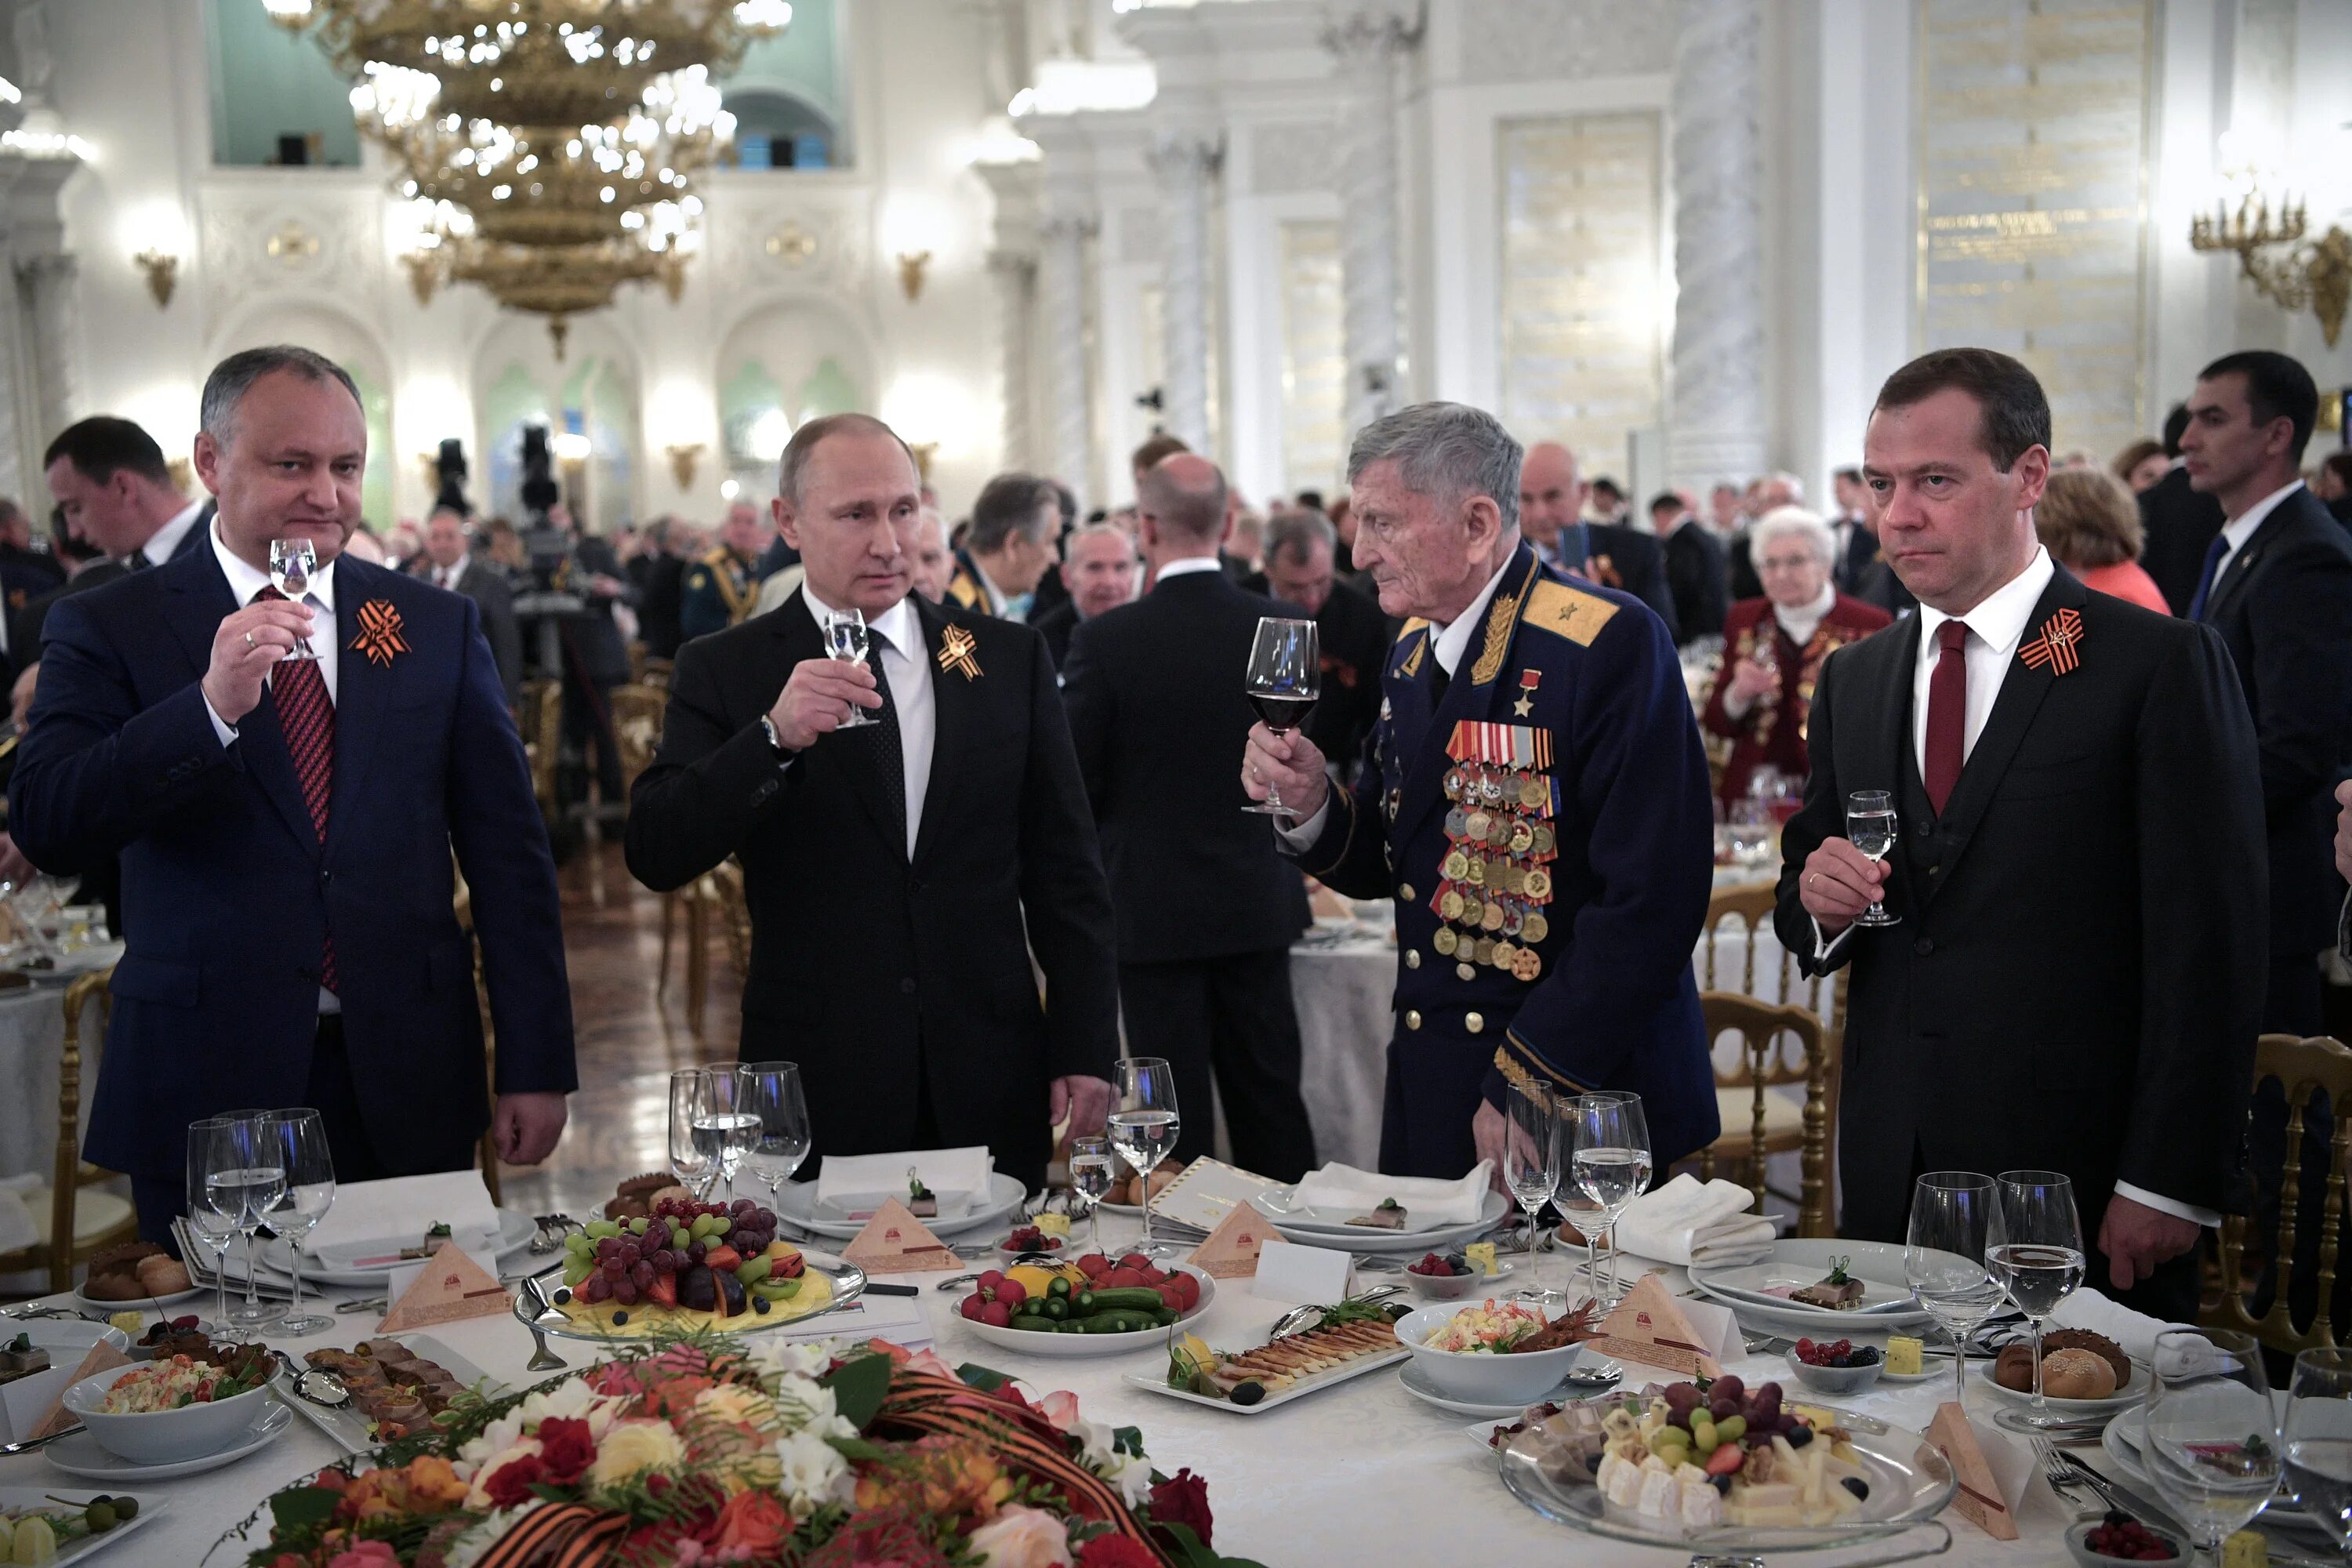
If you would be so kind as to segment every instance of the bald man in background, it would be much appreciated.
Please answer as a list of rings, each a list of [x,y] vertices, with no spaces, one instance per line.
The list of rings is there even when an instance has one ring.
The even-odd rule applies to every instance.
[[[1520,513],[1523,531],[1540,561],[1560,571],[1624,591],[1642,600],[1664,622],[1671,640],[1680,641],[1676,611],[1658,541],[1622,524],[1582,521],[1581,511],[1587,493],[1574,452],[1558,442],[1539,442],[1528,449],[1522,463]]]

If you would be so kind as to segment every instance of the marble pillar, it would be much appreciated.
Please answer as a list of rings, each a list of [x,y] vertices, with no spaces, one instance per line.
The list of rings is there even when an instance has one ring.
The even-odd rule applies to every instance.
[[[72,255],[51,254],[20,263],[19,271],[28,289],[33,328],[32,359],[35,387],[34,415],[41,430],[56,433],[73,422],[81,401],[79,374],[80,327],[79,316],[78,262]]]
[[[1029,465],[1032,438],[1031,352],[1034,336],[1034,295],[1037,268],[1036,257],[1022,252],[1000,249],[990,252],[987,263],[997,289],[1002,338],[1000,368],[1003,452],[1000,467],[1005,469],[1025,469]]]
[[[1157,135],[1147,155],[1163,201],[1163,348],[1162,424],[1195,451],[1208,451],[1210,190],[1222,154],[1217,138],[1211,132],[1180,129]]]
[[[1049,472],[1077,493],[1083,512],[1095,478],[1091,465],[1085,284],[1085,245],[1095,226],[1090,218],[1061,212],[1041,221],[1037,307],[1044,319],[1046,340],[1046,399],[1050,420]]]
[[[1325,30],[1322,42],[1337,59],[1347,99],[1339,121],[1339,195],[1346,218],[1341,226],[1345,353],[1347,361],[1346,424],[1349,434],[1405,402],[1401,384],[1399,188],[1395,74],[1396,58],[1418,38],[1406,20],[1385,4],[1343,9]]]
[[[1669,467],[1675,482],[1701,490],[1718,479],[1743,481],[1765,469],[1760,140],[1759,119],[1760,16],[1759,0],[1680,0],[1680,25],[1674,51],[1672,154],[1675,189],[1676,307],[1672,357]]]

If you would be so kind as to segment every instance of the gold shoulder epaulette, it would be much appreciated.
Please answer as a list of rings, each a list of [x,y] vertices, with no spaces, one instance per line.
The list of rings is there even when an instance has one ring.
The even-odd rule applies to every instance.
[[[1533,585],[1523,623],[1559,636],[1580,646],[1590,646],[1620,607],[1610,601],[1556,580],[1543,579]]]
[[[1416,633],[1426,628],[1430,624],[1425,618],[1415,616],[1408,619],[1404,622],[1396,640],[1399,645]]]

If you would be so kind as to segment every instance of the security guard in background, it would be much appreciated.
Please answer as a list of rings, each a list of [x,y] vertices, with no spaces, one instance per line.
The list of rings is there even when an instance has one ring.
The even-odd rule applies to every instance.
[[[1612,1089],[1642,1095],[1657,1173],[1711,1143],[1719,1132],[1717,1095],[1691,964],[1712,890],[1712,814],[1707,765],[1675,652],[1662,622],[1633,595],[1560,576],[1539,563],[1517,526],[1521,447],[1487,413],[1434,402],[1405,408],[1364,428],[1349,453],[1358,565],[1369,571],[1389,615],[1409,616],[1385,663],[1382,713],[1352,792],[1330,786],[1322,755],[1298,732],[1252,729],[1241,776],[1254,800],[1276,789],[1297,816],[1281,838],[1301,868],[1349,897],[1395,897],[1400,961],[1380,1161],[1385,1173],[1451,1178],[1504,1150],[1507,1088],[1535,1082],[1566,1094]]]
[[[770,538],[771,523],[758,509],[740,500],[730,506],[721,527],[721,542],[687,570],[681,593],[680,630],[683,640],[721,630],[749,618],[757,597],[757,565]]]

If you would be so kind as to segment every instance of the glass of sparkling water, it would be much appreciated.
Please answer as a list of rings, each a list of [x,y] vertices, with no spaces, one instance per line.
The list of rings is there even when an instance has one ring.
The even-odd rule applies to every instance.
[[[308,592],[309,584],[317,572],[315,547],[308,539],[284,539],[269,542],[269,573],[272,585],[289,601],[299,603]],[[315,659],[318,656],[306,637],[298,637],[292,649],[284,657],[295,660]]]
[[[1847,825],[1850,842],[1874,863],[1883,862],[1897,838],[1897,816],[1890,792],[1874,790],[1853,792],[1847,797]],[[1874,900],[1853,922],[1862,926],[1885,926],[1900,923],[1900,917],[1886,910],[1882,900]]]
[[[2153,1384],[2147,1407],[2147,1461],[2158,1494],[2196,1537],[2202,1558],[2217,1561],[2222,1541],[2258,1516],[2276,1491],[2285,1465],[2260,1343],[2250,1335],[2225,1330],[2174,1330],[2158,1334],[2151,1363]]]
[[[2032,1405],[2028,1412],[2005,1411],[1996,1419],[2002,1426],[2031,1431],[2065,1425],[2069,1418],[2051,1413],[2046,1403],[2042,1369],[2042,1340],[2048,1320],[2060,1303],[2081,1285],[2086,1262],[2080,1224],[2069,1177],[2051,1171],[2015,1170],[1999,1175],[2001,1237],[1987,1245],[1986,1266],[2011,1301],[2029,1320],[2034,1337],[2035,1373]]]
[[[1146,1257],[1157,1256],[1150,1226],[1150,1173],[1174,1148],[1181,1127],[1172,1065],[1163,1058],[1125,1058],[1116,1065],[1111,1110],[1108,1117],[1109,1142],[1139,1175],[1145,1196],[1143,1206],[1143,1236],[1139,1250]]]
[[[1613,1308],[1622,1297],[1614,1226],[1623,1213],[1648,1187],[1653,1157],[1641,1096],[1619,1091],[1597,1091],[1575,1098],[1572,1122],[1573,1175],[1578,1188],[1601,1209],[1601,1232],[1608,1240],[1611,1268],[1602,1309]]]
[[[847,664],[864,664],[867,657],[868,629],[862,613],[854,606],[830,614],[822,625],[825,654],[829,658]],[[872,725],[879,722],[864,709],[852,704],[851,715],[837,727],[845,728]]]
[[[2315,1349],[2301,1352],[2294,1364],[2284,1425],[2284,1459],[2288,1482],[2305,1510],[2342,1549],[2352,1549],[2352,1350]]]
[[[1088,1247],[1099,1249],[1098,1205],[1110,1190],[1113,1178],[1111,1150],[1108,1139],[1101,1137],[1081,1137],[1071,1140],[1068,1165],[1073,1191],[1084,1206],[1088,1224]]]

